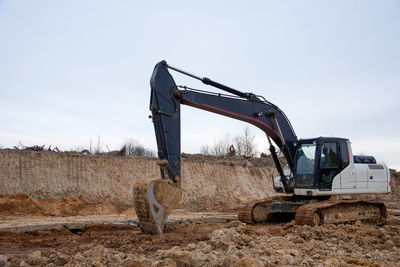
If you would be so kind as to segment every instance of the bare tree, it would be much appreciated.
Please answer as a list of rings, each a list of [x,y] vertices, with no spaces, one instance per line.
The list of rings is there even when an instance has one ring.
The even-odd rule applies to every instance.
[[[228,132],[223,139],[217,140],[214,141],[214,144],[211,149],[211,154],[217,156],[226,156],[228,153],[231,142],[231,139]]]
[[[93,152],[91,149],[91,153],[94,154],[99,154],[101,153],[103,144],[102,144],[100,135],[98,135],[97,138],[97,142],[95,146]]]
[[[250,157],[257,155],[256,145],[254,141],[255,137],[251,133],[248,127],[246,127],[241,135],[235,136],[232,140],[228,134],[222,139],[215,141],[213,146],[209,147],[208,145],[202,146],[199,151],[203,154],[209,154],[217,156],[225,156],[229,154],[232,154],[232,150],[231,146],[233,145],[234,154],[239,155]]]
[[[254,135],[251,134],[249,129],[247,126],[244,130],[242,137],[243,147],[243,155],[248,157],[253,156],[257,154],[256,146],[254,142]]]
[[[137,141],[134,139],[128,139],[123,146],[123,149],[125,146],[125,152],[127,156],[136,156],[151,157],[155,157],[155,152],[150,149],[146,148]]]
[[[251,133],[248,127],[246,127],[243,131],[242,135],[239,135],[234,138],[234,143],[237,154],[250,157],[256,155],[257,153],[256,146],[254,140],[255,137]]]
[[[204,155],[210,155],[211,153],[211,148],[207,145],[203,145],[205,146],[200,147],[200,153]]]
[[[89,148],[90,154],[97,155],[95,154],[100,154],[102,151],[102,146],[103,146],[100,135],[98,135],[97,138],[97,143],[94,145],[92,145],[92,140],[90,140],[90,143]]]
[[[225,156],[227,151],[227,148],[221,140],[215,142],[212,148],[212,155],[217,156]]]
[[[244,147],[243,140],[242,136],[238,135],[240,136],[237,136],[233,139],[235,148],[236,150],[237,155],[243,155]]]

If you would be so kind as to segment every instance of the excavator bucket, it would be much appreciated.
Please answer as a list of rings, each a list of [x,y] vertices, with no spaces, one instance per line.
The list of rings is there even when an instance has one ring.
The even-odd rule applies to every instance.
[[[140,228],[143,233],[150,234],[160,234],[162,233],[170,211],[178,204],[181,198],[182,192],[180,189],[169,184],[167,180],[155,179],[137,179],[133,188],[133,201],[136,213],[140,224]]]

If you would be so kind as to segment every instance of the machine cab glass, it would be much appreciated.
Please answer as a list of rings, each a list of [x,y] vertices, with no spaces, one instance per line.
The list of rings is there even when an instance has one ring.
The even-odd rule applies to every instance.
[[[318,138],[311,140],[301,142],[296,152],[295,161],[295,185],[299,188],[319,188],[319,190],[331,190],[333,179],[349,164],[348,147],[347,149],[346,139],[338,138]]]
[[[310,188],[314,186],[315,182],[315,165],[316,143],[314,142],[312,143],[305,143],[301,144],[296,152],[295,167],[295,180],[296,186],[304,188]]]

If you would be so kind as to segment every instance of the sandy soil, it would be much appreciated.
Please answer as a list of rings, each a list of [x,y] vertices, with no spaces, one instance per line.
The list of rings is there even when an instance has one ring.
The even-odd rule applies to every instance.
[[[64,216],[98,214],[111,214],[120,213],[133,206],[132,191],[133,185],[137,179],[148,179],[161,178],[157,159],[138,157],[121,157],[102,155],[87,155],[63,153],[0,149],[0,215],[39,215]],[[241,203],[264,198],[275,194],[272,185],[272,163],[269,158],[217,157],[198,155],[182,155],[182,184],[183,196],[178,208],[189,208],[194,211],[233,209]]]

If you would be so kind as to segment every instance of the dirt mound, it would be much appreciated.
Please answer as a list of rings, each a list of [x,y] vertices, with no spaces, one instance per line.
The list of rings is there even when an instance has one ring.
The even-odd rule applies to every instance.
[[[132,190],[134,182],[138,179],[152,179],[160,176],[160,172],[157,159],[134,157],[116,157],[101,155],[97,156],[39,151],[0,150],[0,196],[11,196],[24,194],[32,200],[44,214],[58,215],[105,214],[120,211],[132,206]],[[272,188],[271,167],[270,158],[263,159],[236,157],[221,158],[209,156],[187,155],[182,155],[182,184],[183,196],[178,208],[186,208],[194,211],[235,209],[241,203],[265,197],[275,193]],[[29,210],[24,211],[28,214]]]
[[[25,194],[16,194],[18,195],[6,196],[0,196],[0,215],[28,215],[26,214],[33,215],[45,215],[45,214],[40,206],[40,203]]]
[[[394,171],[396,170],[391,169],[390,171],[391,177],[391,181],[390,186],[391,184],[392,195],[398,199],[400,199],[400,172]]]
[[[349,266],[353,265],[376,266],[391,266],[398,265],[400,258],[400,225],[387,225],[382,228],[358,222],[354,224],[318,226],[314,227],[293,225],[292,223],[282,224],[269,224],[253,226],[243,225],[236,220],[226,224],[186,224],[167,226],[163,235],[143,235],[137,227],[101,225],[87,227],[78,232],[73,233],[67,230],[38,231],[23,233],[0,232],[0,261],[17,265],[56,265],[103,266],[294,266]]]
[[[33,198],[25,194],[16,194],[18,195],[6,196],[0,196],[0,216],[7,216],[14,215],[19,216],[29,215],[38,216],[62,216],[85,215],[90,215],[95,214],[99,215],[106,214],[116,214],[121,213],[130,208],[129,206],[119,203],[112,203],[106,201],[102,203],[91,203],[82,197],[73,197],[65,199],[61,199],[51,200],[52,199],[38,200]]]
[[[391,175],[390,180],[391,193],[390,194],[376,195],[370,195],[373,197],[377,200],[385,202],[386,206],[391,209],[400,209],[399,203],[400,201],[400,172],[396,172],[395,170],[391,169],[390,172]]]

